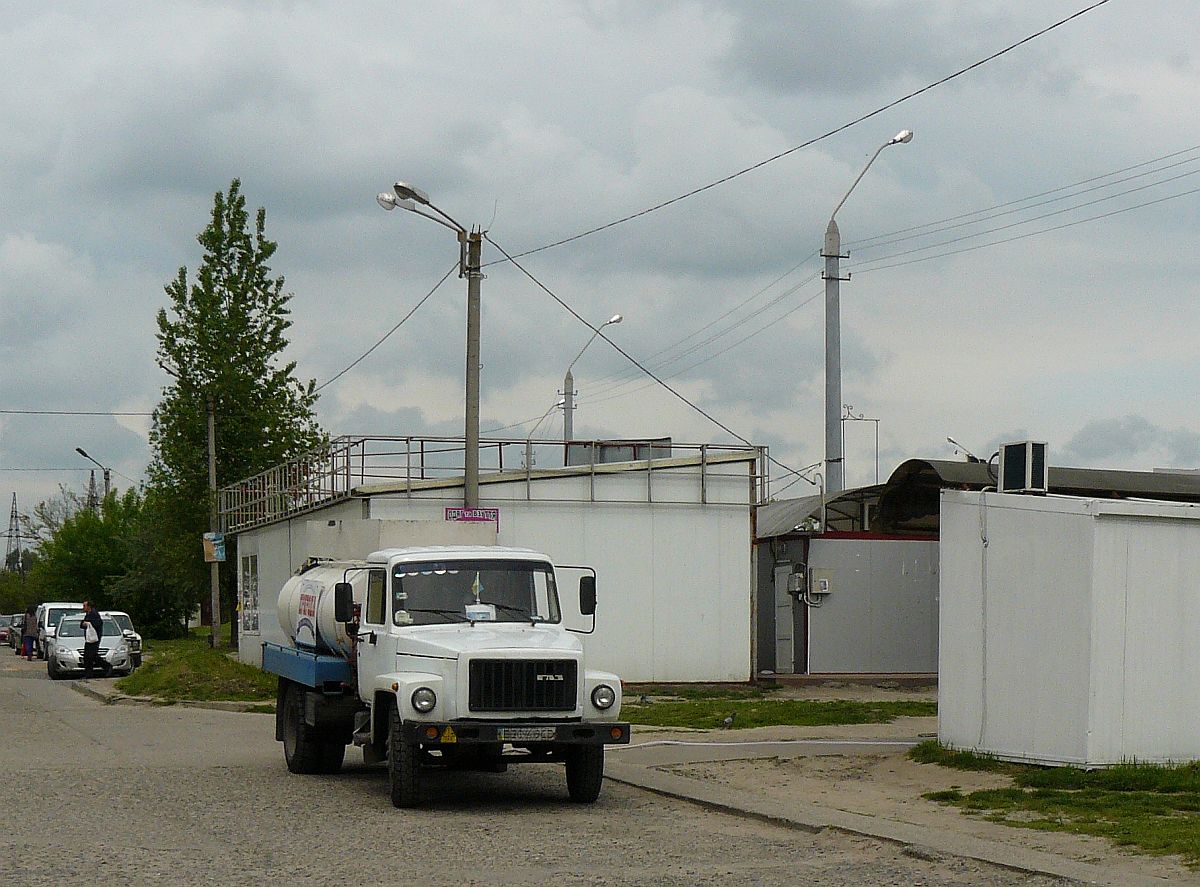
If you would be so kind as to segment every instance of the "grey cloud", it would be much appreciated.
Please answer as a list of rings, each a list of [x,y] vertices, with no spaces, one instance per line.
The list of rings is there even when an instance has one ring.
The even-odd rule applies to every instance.
[[[897,2],[874,4],[839,2],[778,0],[755,5],[755,14],[739,17],[726,64],[760,84],[781,92],[857,93],[911,76],[926,78],[950,72],[953,63],[971,54],[960,34],[955,40],[953,24],[941,22],[928,6]]]
[[[1150,452],[1163,451],[1171,461],[1170,467],[1200,467],[1200,433],[1185,428],[1169,429],[1156,425],[1139,415],[1129,415],[1124,417],[1096,420],[1088,423],[1065,444],[1063,452],[1064,463],[1052,458],[1057,464],[1108,465],[1126,463],[1138,456]]]

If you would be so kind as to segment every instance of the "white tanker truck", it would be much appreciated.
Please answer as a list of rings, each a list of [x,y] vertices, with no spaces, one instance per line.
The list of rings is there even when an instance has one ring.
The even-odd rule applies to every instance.
[[[279,676],[275,738],[283,742],[286,765],[294,773],[331,773],[340,770],[348,744],[362,746],[365,762],[387,761],[393,805],[407,808],[423,799],[428,774],[436,767],[502,771],[515,762],[562,762],[571,800],[591,803],[601,791],[605,745],[629,743],[630,725],[619,721],[622,686],[617,675],[585,669],[582,641],[563,625],[554,567],[546,555],[526,549],[454,546],[389,549],[372,553],[363,561],[321,561],[302,569],[285,583],[278,597],[279,620],[291,644],[264,643],[263,668]],[[595,573],[589,567],[580,569],[578,605],[581,615],[595,618]]]

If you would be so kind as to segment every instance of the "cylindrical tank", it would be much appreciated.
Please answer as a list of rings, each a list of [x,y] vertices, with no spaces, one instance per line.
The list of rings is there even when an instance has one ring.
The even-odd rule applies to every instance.
[[[326,562],[291,577],[283,586],[278,596],[277,609],[280,626],[298,647],[345,656],[349,655],[351,650],[350,639],[343,624],[335,620],[335,585],[345,580],[352,585],[354,602],[360,606],[364,600],[368,574],[364,562]]]

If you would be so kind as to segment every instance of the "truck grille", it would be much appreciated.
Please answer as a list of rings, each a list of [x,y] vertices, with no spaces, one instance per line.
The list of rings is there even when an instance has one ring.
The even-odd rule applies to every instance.
[[[573,711],[576,705],[577,663],[573,660],[513,660],[475,659],[470,662],[469,689],[469,709],[476,712],[517,711]]]

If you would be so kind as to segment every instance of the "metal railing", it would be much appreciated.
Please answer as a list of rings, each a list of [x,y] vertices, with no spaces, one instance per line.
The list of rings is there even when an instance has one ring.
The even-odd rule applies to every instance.
[[[410,436],[345,436],[332,439],[327,445],[219,490],[218,504],[222,530],[228,534],[292,517],[350,498],[355,490],[366,486],[395,484],[411,494],[416,483],[463,477],[464,470],[464,443],[462,437]],[[581,449],[589,453],[591,461],[563,466],[568,454],[565,442],[491,438],[480,440],[480,475],[524,472],[527,485],[527,499],[535,471],[568,469],[592,474],[589,495],[578,501],[595,500],[595,476],[605,465],[636,463],[648,472],[644,501],[653,501],[652,471],[663,459],[697,458],[700,469],[700,502],[707,503],[707,490],[713,478],[722,476],[712,463],[715,454],[753,453],[755,464],[747,500],[764,501],[769,483],[767,448],[729,445],[649,442],[634,452],[647,457],[628,460],[596,461],[613,442],[571,441],[572,459],[577,460]]]

